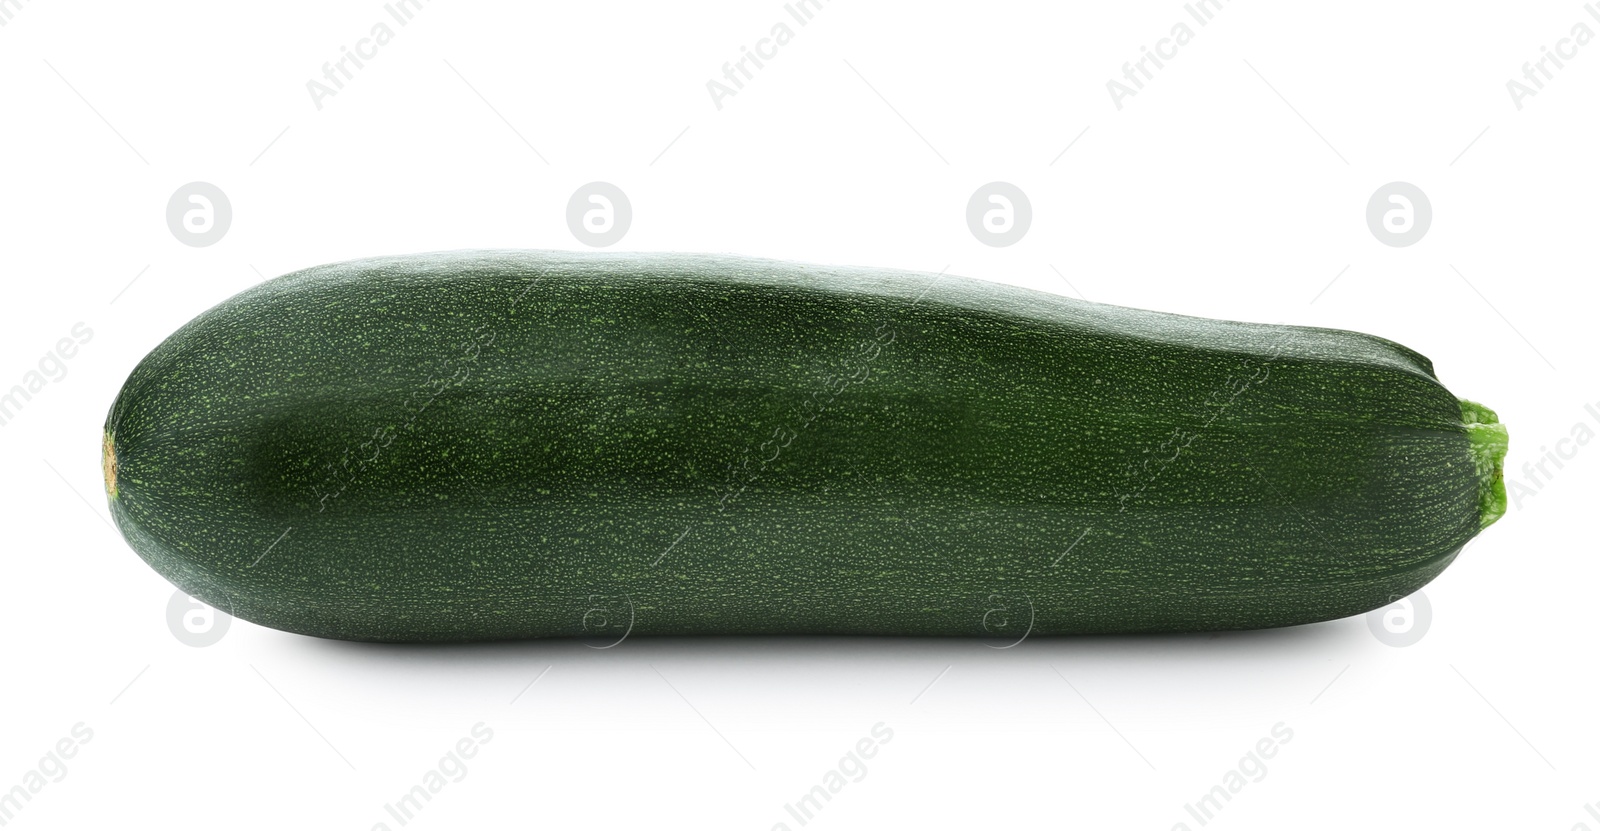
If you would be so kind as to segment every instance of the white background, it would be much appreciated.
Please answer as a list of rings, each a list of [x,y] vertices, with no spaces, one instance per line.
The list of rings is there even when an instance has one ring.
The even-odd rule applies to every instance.
[[[409,827],[801,827],[786,810],[881,721],[894,736],[809,823],[818,828],[1050,825],[1092,828],[1200,828],[1187,811],[1281,721],[1294,737],[1208,823],[1216,828],[1442,827],[1600,829],[1594,709],[1594,515],[1600,447],[1565,443],[1561,470],[1523,471],[1581,424],[1600,433],[1595,377],[1596,98],[1600,45],[1588,44],[1518,109],[1505,85],[1582,20],[1600,31],[1581,3],[1281,4],[1234,0],[1202,28],[1177,3],[940,5],[833,0],[718,110],[705,85],[787,15],[780,2],[581,4],[431,2],[319,110],[305,85],[386,15],[380,2],[77,3],[31,0],[0,13],[0,292],[0,391],[20,381],[80,321],[94,336],[0,431],[4,567],[0,608],[0,791],[21,783],[79,722],[94,734],[6,827],[401,827],[386,810],[481,721],[494,735]],[[1012,650],[979,640],[630,640],[609,651],[565,641],[424,649],[317,641],[236,621],[214,647],[185,646],[166,623],[171,589],[108,527],[99,464],[102,418],[133,364],[183,321],[267,276],[351,257],[470,247],[583,248],[565,224],[568,196],[594,179],[622,187],[635,215],[617,250],[705,251],[957,273],[1107,302],[1197,315],[1364,330],[1426,353],[1451,391],[1492,405],[1510,427],[1513,508],[1430,586],[1415,645],[1389,646],[1363,617],[1281,631],[1027,641]],[[963,218],[974,189],[995,179],[1018,185],[1033,204],[1031,230],[1011,247],[981,245]],[[211,247],[181,245],[164,219],[168,197],[191,180],[217,184],[233,203],[233,226]],[[1368,197],[1396,179],[1423,189],[1435,215],[1426,236],[1408,248],[1381,245],[1365,222]],[[1195,37],[1118,110],[1105,85],[1182,20]]]

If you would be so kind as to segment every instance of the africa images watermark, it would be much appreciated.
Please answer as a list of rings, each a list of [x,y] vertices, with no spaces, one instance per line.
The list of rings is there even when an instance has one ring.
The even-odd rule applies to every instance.
[[[753,49],[741,45],[741,55],[737,60],[723,63],[721,79],[713,78],[705,83],[714,107],[719,111],[724,107],[723,101],[736,95],[745,88],[746,83],[753,80],[757,71],[765,68],[766,62],[775,58],[781,48],[789,44],[795,36],[795,29],[788,24],[791,20],[800,27],[808,26],[827,0],[793,0],[782,7],[788,20],[781,18],[771,25],[767,35],[756,41]]]
[[[832,407],[841,394],[851,387],[865,384],[873,372],[875,364],[898,338],[898,330],[887,319],[873,327],[871,339],[858,340],[840,371],[823,373],[809,395],[796,406],[792,407],[759,445],[746,444],[742,456],[726,465],[724,483],[714,487],[717,494],[716,516],[724,516],[732,504],[775,465],[792,443],[811,427],[813,422]],[[693,529],[695,522],[690,522],[652,562],[651,567],[659,565]],[[914,307],[943,276],[942,270],[933,277],[917,298],[910,305]],[[712,521],[715,517],[702,517],[701,522]]]
[[[747,445],[738,461],[728,463],[725,469],[725,483],[719,488],[718,511],[723,512],[773,465],[796,438],[833,405],[838,396],[851,386],[865,383],[871,375],[872,365],[895,340],[897,332],[886,322],[875,327],[872,340],[859,340],[849,358],[843,372],[822,374],[810,395],[789,411],[785,420],[778,424],[759,446]]]
[[[1270,728],[1270,735],[1260,738],[1250,751],[1240,758],[1237,764],[1223,774],[1219,783],[1193,802],[1184,804],[1183,810],[1202,827],[1214,820],[1217,814],[1249,784],[1262,782],[1269,773],[1266,760],[1275,757],[1283,745],[1290,743],[1294,735],[1293,730],[1280,720]],[[1192,831],[1191,826],[1184,821],[1172,825],[1171,831]]]
[[[1186,20],[1181,18],[1170,26],[1168,35],[1157,41],[1153,50],[1141,45],[1141,56],[1135,61],[1123,63],[1122,80],[1114,78],[1107,81],[1106,86],[1115,108],[1120,111],[1124,100],[1132,97],[1144,89],[1146,83],[1153,80],[1155,76],[1151,66],[1157,71],[1165,68],[1166,62],[1176,57],[1180,49],[1190,43],[1195,36],[1195,31]],[[1194,0],[1182,6],[1185,13],[1200,27],[1208,26],[1227,0]]]
[[[1388,605],[1369,611],[1365,616],[1370,632],[1381,643],[1390,647],[1402,648],[1416,644],[1426,635],[1431,625],[1432,607],[1424,591],[1419,590],[1409,595],[1390,594]]]
[[[1576,57],[1579,49],[1590,43],[1594,38],[1594,32],[1584,20],[1580,19],[1570,26],[1569,35],[1556,41],[1554,49],[1541,45],[1541,56],[1535,61],[1523,62],[1521,79],[1513,78],[1506,82],[1506,87],[1515,108],[1520,111],[1524,106],[1525,99],[1536,95],[1543,90],[1547,81],[1553,80],[1555,76],[1552,67],[1558,71],[1566,68],[1565,62]],[[1600,23],[1600,6],[1595,1],[1584,4],[1583,10],[1596,21]]]
[[[1515,478],[1508,476],[1505,480],[1507,494],[1514,508],[1520,510],[1525,500],[1533,498],[1543,491],[1564,467],[1566,462],[1573,460],[1582,448],[1591,442],[1596,436],[1596,431],[1589,423],[1600,426],[1600,401],[1585,404],[1584,409],[1589,421],[1578,421],[1569,428],[1568,435],[1555,441],[1553,449],[1549,444],[1540,445],[1538,459],[1524,462],[1520,470],[1521,476]]]
[[[484,351],[494,346],[497,334],[487,322],[461,334],[446,356],[439,359],[422,383],[413,387],[400,406],[405,416],[373,428],[369,436],[358,444],[346,444],[337,462],[327,459],[320,470],[324,474],[320,484],[312,484],[312,495],[318,502],[318,514],[326,511],[331,500],[336,500],[358,478],[374,467],[397,437],[414,435],[418,420],[432,404],[448,391],[462,386],[469,381]],[[525,297],[547,277],[549,273],[541,271],[532,278],[509,304],[508,312],[514,312]]]
[[[469,736],[463,736],[438,761],[434,766],[423,773],[419,782],[394,801],[384,804],[383,811],[401,827],[409,824],[440,793],[449,785],[462,782],[469,772],[466,760],[475,757],[483,746],[492,741],[495,732],[485,723],[480,721],[472,726]],[[372,827],[373,831],[390,831],[391,827],[387,822],[377,822]]]
[[[1036,611],[1031,597],[1022,594],[1020,602],[1010,595],[997,592],[986,597],[980,622],[983,632],[987,635],[1010,639],[1005,645],[996,646],[991,644],[984,645],[997,649],[1009,649],[1022,643],[1031,633],[1036,620]]]
[[[79,347],[91,341],[95,333],[82,321],[71,326],[70,337],[63,337],[37,361],[36,368],[28,370],[22,377],[21,381],[0,393],[0,427],[6,426],[17,417],[23,407],[52,383],[59,383],[68,373],[67,362],[77,355]]]
[[[369,437],[357,445],[346,445],[337,463],[327,459],[321,469],[323,477],[319,484],[311,485],[320,513],[326,511],[330,501],[339,498],[353,481],[375,465],[403,430],[408,435],[414,432],[417,420],[445,391],[464,385],[471,377],[473,366],[484,349],[493,345],[495,336],[487,324],[481,324],[454,346],[451,357],[442,358],[423,383],[413,388],[402,404],[405,418],[374,428]],[[542,275],[534,280],[535,285],[542,279]]]
[[[0,0],[0,28],[8,25],[20,11],[22,7],[27,4],[28,0]]]
[[[354,49],[341,45],[341,56],[336,60],[323,63],[321,80],[314,78],[307,81],[306,88],[316,109],[323,109],[325,100],[335,96],[355,77],[355,72],[366,67],[366,62],[375,58],[381,49],[393,40],[396,30],[388,21],[392,20],[399,28],[408,25],[427,0],[393,0],[382,7],[388,19],[380,18],[370,26],[367,36],[356,41]]]
[[[868,766],[865,760],[875,757],[883,746],[892,741],[895,731],[880,720],[871,727],[869,736],[864,736],[856,742],[852,749],[839,759],[836,765],[822,775],[820,782],[793,802],[784,804],[783,810],[802,827],[814,820],[827,804],[849,784],[862,782],[868,774]],[[785,821],[772,825],[772,831],[790,831],[791,827]]]
[[[0,793],[0,826],[7,825],[50,784],[62,782],[68,774],[67,760],[76,756],[81,751],[81,746],[90,743],[94,737],[94,730],[81,720],[71,727],[68,735],[59,739],[37,763],[23,774],[21,782],[8,790]]]
[[[1176,426],[1159,445],[1144,450],[1139,458],[1128,462],[1124,469],[1125,481],[1129,484],[1117,490],[1118,514],[1126,511],[1130,500],[1143,494],[1172,463],[1230,409],[1235,401],[1248,390],[1268,380],[1271,373],[1271,363],[1283,355],[1283,342],[1290,337],[1291,331],[1283,328],[1270,346],[1270,353],[1263,359],[1245,358],[1202,403],[1202,416],[1191,430]]]
[[[1588,824],[1582,822],[1574,824],[1569,831],[1591,831],[1592,828],[1600,828],[1600,802],[1586,803],[1583,807],[1588,816],[1598,824],[1592,827]]]

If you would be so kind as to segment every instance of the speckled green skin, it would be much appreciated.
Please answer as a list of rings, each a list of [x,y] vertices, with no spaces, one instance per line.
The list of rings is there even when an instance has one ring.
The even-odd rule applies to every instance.
[[[117,479],[111,512],[135,551],[177,586],[236,616],[288,632],[369,641],[442,641],[585,635],[608,643],[630,634],[851,633],[998,637],[1276,627],[1364,613],[1427,584],[1486,523],[1500,460],[1483,472],[1458,400],[1435,380],[1428,359],[1384,339],[1351,332],[1214,321],[1100,305],[959,277],[697,255],[453,252],[325,265],[265,282],[204,313],[155,349],[132,373],[108,416]]]

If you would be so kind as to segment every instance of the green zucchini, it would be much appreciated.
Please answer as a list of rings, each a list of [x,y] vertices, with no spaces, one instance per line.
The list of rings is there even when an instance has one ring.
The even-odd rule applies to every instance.
[[[1108,306],[952,276],[702,255],[532,252],[453,252],[328,264],[267,281],[201,314],[138,363],[110,410],[102,440],[110,511],[133,549],[177,587],[237,617],[293,633],[367,641],[445,641],[640,634],[823,634],[995,636],[1241,629],[1303,624],[1370,611],[1424,586],[1506,508],[1501,471],[1507,436],[1492,410],[1449,394],[1422,355],[1382,338],[1339,330],[1217,321]]]

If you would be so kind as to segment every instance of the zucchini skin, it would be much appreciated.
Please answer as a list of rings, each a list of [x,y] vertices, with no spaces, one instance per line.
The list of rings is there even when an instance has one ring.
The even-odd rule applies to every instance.
[[[1109,306],[951,276],[704,255],[462,251],[327,264],[264,282],[198,316],[138,363],[109,412],[104,440],[111,514],[133,549],[173,584],[234,616],[288,632],[359,641],[464,641],[557,636],[811,634],[1016,636],[1264,628],[1334,619],[1381,607],[1431,581],[1505,506],[1499,479],[1505,432],[1486,407],[1464,405],[1437,381],[1427,358],[1382,338],[1344,331],[1209,320]]]

